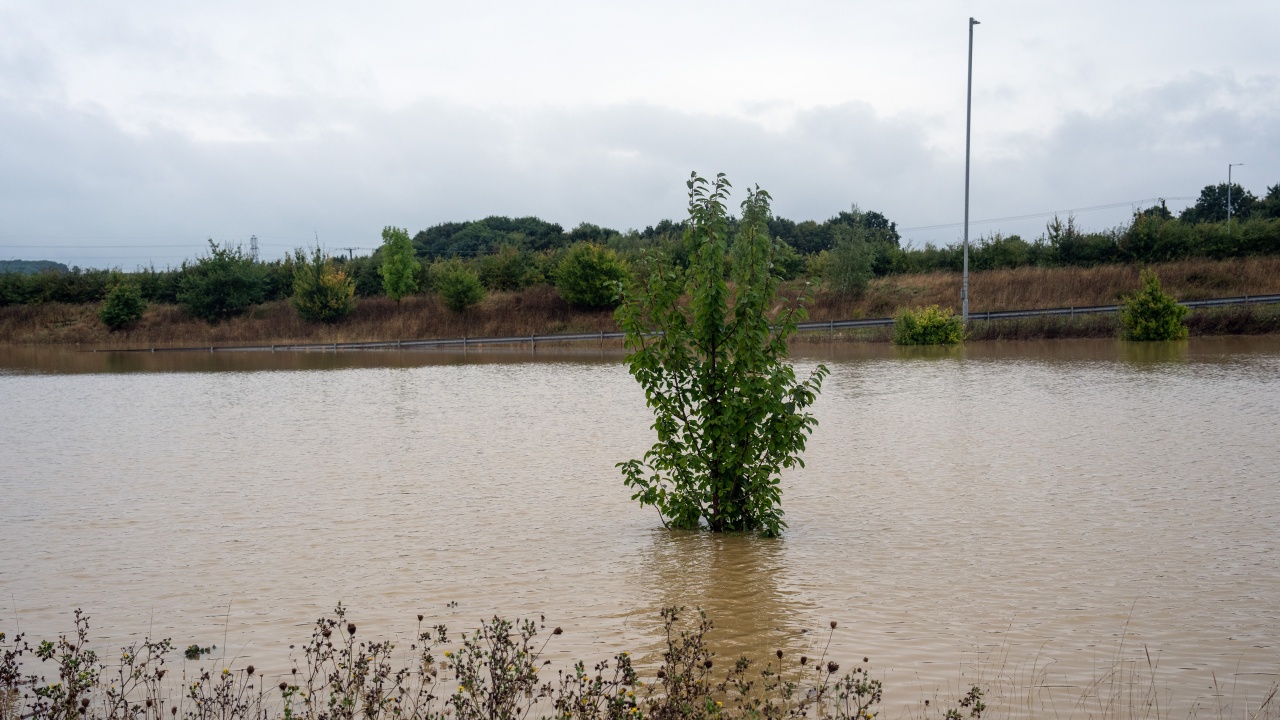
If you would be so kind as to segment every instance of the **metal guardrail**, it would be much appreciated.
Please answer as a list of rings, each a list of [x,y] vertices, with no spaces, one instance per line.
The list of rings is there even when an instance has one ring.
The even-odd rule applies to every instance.
[[[245,346],[199,346],[195,347],[93,350],[92,352],[127,352],[140,353],[183,352],[243,352],[377,350],[524,344],[529,343],[534,349],[539,342],[567,342],[600,341],[624,338],[625,332],[602,332],[592,333],[493,337],[403,340],[360,342],[280,344]],[[1118,312],[1120,305],[1104,305],[1030,310],[971,312],[970,321],[988,321],[1047,316],[1069,316]],[[821,321],[800,323],[796,326],[799,331],[828,331],[893,325],[894,318]],[[1203,308],[1251,304],[1269,304],[1280,303],[1280,294],[1231,297],[1181,302],[1187,308]]]

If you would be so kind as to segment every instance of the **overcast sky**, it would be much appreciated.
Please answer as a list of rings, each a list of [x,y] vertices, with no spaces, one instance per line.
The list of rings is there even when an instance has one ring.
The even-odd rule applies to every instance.
[[[440,221],[533,214],[571,228],[584,221],[625,230],[684,215],[687,174],[726,172],[738,188],[757,183],[774,195],[776,215],[822,220],[853,204],[887,214],[913,243],[950,243],[961,235],[967,18],[976,17],[971,218],[1037,217],[976,224],[972,231],[1040,235],[1049,211],[1073,210],[1085,228],[1113,227],[1131,214],[1134,202],[1163,196],[1180,209],[1207,184],[1225,181],[1228,162],[1244,162],[1233,178],[1257,195],[1280,180],[1280,2],[878,2],[512,2],[432,3],[218,2],[37,3],[2,0],[0,15],[0,258],[51,259],[88,266],[167,265],[198,255],[205,238],[244,243],[256,233],[268,258],[303,244],[373,248],[385,224],[419,230]]]

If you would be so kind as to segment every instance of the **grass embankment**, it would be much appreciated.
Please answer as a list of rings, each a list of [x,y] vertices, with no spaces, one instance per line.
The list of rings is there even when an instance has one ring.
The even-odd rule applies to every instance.
[[[343,342],[406,339],[529,335],[616,330],[611,311],[584,312],[572,309],[547,285],[516,292],[494,293],[466,313],[452,313],[434,296],[409,296],[398,304],[384,297],[363,298],[351,316],[336,325],[305,323],[285,301],[262,305],[243,316],[213,326],[187,317],[175,306],[150,306],[140,324],[130,331],[112,333],[97,319],[98,305],[49,304],[0,308],[0,342],[27,344],[57,344],[102,347],[144,347]],[[1139,266],[1110,265],[1091,268],[1022,268],[971,273],[971,312],[1114,304],[1138,287]],[[819,289],[809,314],[815,321],[892,316],[901,307],[936,304],[958,310],[961,279],[958,273],[936,272],[875,279],[861,299],[843,298]],[[1280,257],[1190,261],[1153,265],[1166,291],[1181,300],[1280,293]],[[1044,318],[972,324],[971,340],[1117,336],[1117,317],[1108,315],[1069,318]],[[1192,334],[1248,334],[1280,332],[1280,309],[1257,307],[1195,312],[1187,319]],[[838,334],[847,339],[888,341],[890,329]],[[785,292],[795,295],[803,286],[792,282]]]

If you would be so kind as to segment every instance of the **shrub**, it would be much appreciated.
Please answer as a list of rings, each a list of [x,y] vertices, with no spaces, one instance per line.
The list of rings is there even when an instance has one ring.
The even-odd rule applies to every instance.
[[[4,307],[9,305],[26,304],[33,302],[34,288],[29,275],[17,272],[7,272],[0,274],[0,307]]]
[[[293,281],[291,302],[301,317],[307,321],[332,323],[344,318],[356,307],[354,282],[341,270],[337,268],[333,260],[317,247],[309,260],[302,250],[295,251]]]
[[[598,244],[583,242],[571,246],[559,263],[555,272],[555,284],[558,294],[573,307],[592,309],[615,307],[619,301],[619,284],[627,275],[626,267],[613,251]]]
[[[340,256],[334,259],[340,266],[343,272],[354,281],[356,294],[361,297],[369,297],[383,295],[385,291],[379,270],[381,265],[380,253],[376,252],[371,256],[362,256],[344,260]],[[420,278],[422,270],[420,265],[414,273]]]
[[[1122,339],[1139,341],[1165,341],[1185,338],[1188,331],[1183,321],[1189,310],[1162,290],[1158,277],[1151,270],[1142,270],[1141,277],[1142,288],[1135,294],[1126,298],[1120,312]]]
[[[210,255],[201,258],[193,265],[184,264],[176,298],[191,316],[215,323],[240,314],[250,307],[264,301],[266,286],[264,269],[240,248],[227,245],[220,246],[210,240]]]
[[[140,270],[131,278],[137,282],[144,299],[149,302],[156,303],[176,304],[179,282],[182,275],[179,270],[162,270],[158,271],[153,267]]]
[[[520,250],[506,244],[496,253],[483,256],[478,259],[478,276],[485,287],[492,290],[507,291],[519,290],[546,280],[536,266],[536,257],[532,252]]]
[[[941,311],[936,304],[927,307],[915,309],[905,307],[896,315],[893,342],[899,345],[951,345],[961,343],[964,337],[964,329],[960,318],[955,316],[951,307]]]
[[[107,327],[114,331],[129,328],[136,324],[142,317],[146,307],[140,287],[135,282],[119,281],[108,293],[99,312],[99,318]]]
[[[455,312],[462,312],[480,302],[484,296],[484,289],[476,272],[461,261],[455,258],[448,261],[437,262],[431,267],[432,285],[439,294],[446,307]]]
[[[379,268],[385,294],[398,302],[405,295],[415,292],[418,288],[417,276],[419,267],[413,246],[406,229],[389,226],[383,229],[382,262]]]
[[[769,233],[769,195],[760,189],[748,192],[733,249],[732,288],[725,279],[730,248],[725,200],[730,183],[720,174],[713,185],[695,175],[689,182],[690,219],[685,229],[686,239],[697,251],[688,270],[667,268],[648,273],[645,285],[632,285],[616,317],[625,333],[629,370],[644,389],[649,407],[654,409],[657,441],[642,459],[618,464],[635,500],[656,507],[665,526],[690,531],[705,522],[711,531],[758,531],[770,537],[782,531],[780,470],[803,464],[799,456],[817,420],[806,410],[816,398],[827,369],[821,365],[806,379],[798,382],[793,367],[786,362],[787,340],[805,314],[802,303],[783,309],[772,318],[779,283],[771,261],[777,247]]]

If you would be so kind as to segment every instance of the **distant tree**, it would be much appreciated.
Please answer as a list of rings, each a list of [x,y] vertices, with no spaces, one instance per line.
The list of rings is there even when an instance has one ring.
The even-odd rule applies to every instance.
[[[775,246],[772,262],[774,274],[781,280],[792,280],[797,278],[805,271],[807,264],[806,258],[798,253],[793,247],[780,238],[774,238]]]
[[[265,274],[262,267],[238,246],[220,245],[209,239],[210,253],[192,265],[184,263],[178,285],[177,300],[191,316],[216,323],[242,313],[250,307],[265,300]]]
[[[839,225],[834,231],[835,240],[833,248],[829,252],[824,280],[827,287],[839,294],[854,297],[861,297],[873,275],[874,250],[866,240],[866,234],[863,228],[850,225]]]
[[[387,225],[382,232],[383,244],[381,248],[382,262],[379,268],[385,294],[397,302],[405,295],[415,292],[418,288],[417,276],[420,267],[417,261],[413,246],[406,230]]]
[[[431,259],[454,257],[474,257],[493,250],[502,244],[509,244],[521,249],[540,251],[564,247],[570,243],[560,224],[546,222],[536,217],[511,218],[503,216],[491,216],[474,222],[449,222],[426,228],[413,237],[413,242],[419,253]]]
[[[576,307],[589,309],[615,307],[619,301],[619,284],[627,275],[626,267],[613,251],[598,244],[583,242],[571,246],[557,267],[555,273],[555,285],[558,293],[566,302]]]
[[[620,234],[615,230],[584,222],[572,230],[568,235],[569,239],[572,243],[587,242],[602,244],[614,237]]]
[[[1197,223],[1204,222],[1225,222],[1227,217],[1228,193],[1228,183],[1222,183],[1215,185],[1208,185],[1203,188],[1194,206],[1187,208],[1180,214],[1179,219],[1185,222]],[[1231,216],[1235,219],[1243,220],[1257,201],[1256,197],[1237,183],[1233,183],[1230,187]]]
[[[355,285],[352,279],[335,265],[335,261],[318,247],[313,250],[310,257],[301,249],[295,250],[293,281],[291,302],[301,317],[306,321],[333,323],[347,316],[356,306]]]
[[[114,331],[130,328],[138,322],[142,317],[146,308],[146,302],[143,298],[141,290],[137,284],[120,278],[108,293],[99,312],[99,318],[107,327]]]
[[[68,272],[69,268],[65,264],[46,260],[29,261],[21,260],[0,260],[0,274],[7,273],[13,273],[34,274],[47,271]]]
[[[1153,205],[1135,213],[1135,217],[1144,217],[1165,220],[1171,219],[1174,216],[1168,208],[1165,200],[1161,198],[1158,205]]]
[[[538,270],[534,253],[505,244],[495,253],[482,256],[476,261],[478,275],[482,283],[487,289],[502,291],[514,291],[546,280]]]
[[[479,303],[484,298],[484,288],[477,273],[456,257],[447,261],[439,261],[432,266],[431,271],[432,285],[447,308],[456,312],[462,312]]]
[[[1267,192],[1263,199],[1257,202],[1254,206],[1252,212],[1252,216],[1267,219],[1271,219],[1280,218],[1280,184],[1276,184],[1268,187]]]

